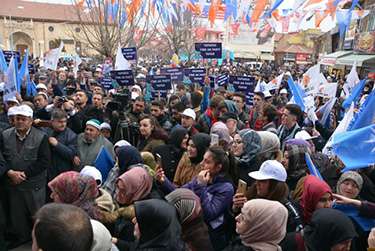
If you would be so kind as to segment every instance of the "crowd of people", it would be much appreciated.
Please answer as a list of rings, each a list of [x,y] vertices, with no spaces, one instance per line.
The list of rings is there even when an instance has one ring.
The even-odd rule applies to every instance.
[[[278,89],[254,93],[251,105],[247,105],[245,93],[232,91],[226,86],[212,89],[208,75],[221,74],[255,76],[257,81],[269,82],[285,70],[298,82],[304,72],[296,66],[276,69],[273,65],[265,63],[259,69],[249,69],[246,65],[228,61],[221,66],[209,66],[204,85],[174,80],[173,89],[166,97],[147,97],[147,74],[160,72],[161,63],[139,64],[134,66],[136,84],[128,87],[115,86],[108,91],[100,82],[109,72],[104,65],[82,63],[75,77],[71,61],[60,61],[58,70],[52,71],[39,66],[31,76],[36,85],[35,95],[26,92],[25,82],[15,97],[3,100],[0,121],[0,250],[8,250],[32,241],[32,250],[54,251],[167,250],[185,251],[235,250],[274,251],[278,250],[295,251],[358,251],[375,249],[375,168],[371,166],[341,173],[345,166],[337,157],[324,154],[322,150],[344,115],[342,92],[346,77],[329,76],[330,81],[338,81],[337,99],[326,124],[312,123],[298,105],[290,103],[291,93],[285,76]],[[115,164],[106,172],[97,167],[97,158],[104,148]],[[306,159],[307,152],[323,179],[310,173]],[[374,86],[374,81],[368,80],[359,102],[363,102]],[[324,97],[316,97],[315,104],[317,109],[327,101]]]

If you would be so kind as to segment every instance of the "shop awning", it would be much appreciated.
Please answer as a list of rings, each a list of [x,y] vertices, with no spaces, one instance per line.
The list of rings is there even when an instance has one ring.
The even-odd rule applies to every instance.
[[[274,56],[272,54],[268,53],[262,53],[260,56],[260,57],[262,60],[266,60],[273,61],[274,60]]]
[[[345,65],[350,66],[354,64],[356,61],[356,65],[359,67],[363,66],[364,65],[375,65],[375,55],[373,54],[352,54],[345,56],[337,59],[337,60],[336,64],[341,65]]]
[[[326,55],[321,58],[320,63],[321,64],[325,65],[334,66],[337,62],[338,58],[340,58],[344,56],[348,55],[352,53],[352,51],[339,51],[329,54]]]

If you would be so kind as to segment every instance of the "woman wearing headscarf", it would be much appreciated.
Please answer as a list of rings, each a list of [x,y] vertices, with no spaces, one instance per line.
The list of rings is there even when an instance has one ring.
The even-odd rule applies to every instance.
[[[259,135],[256,131],[249,129],[244,129],[234,136],[232,147],[232,151],[233,155],[237,157],[238,161],[237,165],[234,170],[228,170],[231,174],[232,178],[235,183],[240,179],[244,180],[249,186],[254,182],[248,175],[249,172],[258,170],[260,166],[257,166],[256,156],[259,152],[261,148],[261,139]]]
[[[326,208],[316,210],[312,216],[311,221],[305,228],[304,233],[304,241],[308,251],[332,251],[351,250],[351,245],[352,239],[356,237],[357,234],[352,223],[348,217],[340,211],[334,209]]]
[[[182,239],[189,247],[191,251],[200,251],[198,250],[212,251],[213,249],[209,238],[208,229],[206,223],[204,222],[202,209],[199,197],[192,192],[191,190],[183,188],[179,188],[169,194],[165,197],[167,201],[173,205],[176,208],[182,228]]]
[[[118,151],[118,163],[120,171],[119,174],[120,175],[122,174],[133,167],[139,165],[143,163],[143,160],[139,151],[134,146],[128,145],[130,146],[124,146],[119,148]]]
[[[265,161],[268,160],[274,160],[281,161],[282,155],[281,151],[280,150],[280,141],[277,135],[271,132],[265,131],[257,131],[257,133],[260,137],[261,141],[261,147],[256,157],[257,158],[257,162],[261,164]]]
[[[352,221],[358,234],[358,238],[354,239],[352,245],[358,250],[365,250],[367,247],[367,240],[369,233],[374,226],[375,228],[375,220],[373,217],[372,219],[363,214],[363,210],[361,210],[362,204],[358,196],[361,190],[363,184],[363,180],[360,174],[354,171],[348,171],[343,173],[337,183],[337,187],[336,189],[337,195],[333,195],[336,199],[336,203],[332,207],[346,214]],[[347,201],[354,201],[352,202],[360,201],[359,206],[355,203],[344,203]],[[364,204],[367,202],[362,203]],[[374,207],[373,210],[375,211]]]
[[[288,216],[288,211],[280,202],[261,199],[254,199],[245,203],[240,213],[236,218],[236,231],[239,237],[232,245],[226,248],[225,251],[235,250],[240,251],[281,251],[279,244],[282,241],[286,234],[286,227]]]
[[[156,199],[149,199],[151,200],[137,201],[134,206],[135,212],[135,216],[133,219],[133,223],[135,224],[134,231],[137,241],[132,244],[133,248],[129,250],[166,251],[185,251],[185,245],[181,239],[181,228],[175,208],[165,201]]]
[[[70,204],[77,206],[86,211],[91,218],[101,221],[105,221],[104,214],[113,212],[115,208],[112,198],[105,190],[98,189],[96,180],[92,176],[83,175],[74,171],[70,171],[61,174],[48,183],[48,185],[52,192],[51,194],[51,198],[54,202]]]
[[[116,188],[114,198],[121,208],[114,213],[115,217],[123,216],[116,221],[114,235],[117,239],[117,245],[122,246],[124,241],[134,241],[133,235],[134,227],[131,221],[134,217],[134,202],[153,198],[160,199],[161,197],[153,186],[153,179],[145,168],[138,166],[128,170],[118,178],[116,184]]]
[[[209,146],[211,140],[209,135],[204,133],[196,133],[188,142],[187,151],[183,155],[181,159],[178,164],[175,175],[173,181],[173,185],[165,175],[163,179],[159,179],[161,176],[156,175],[156,179],[162,184],[162,187],[179,187],[189,182],[200,172],[202,168],[201,163],[203,159],[204,154]],[[167,190],[171,192],[171,188]],[[164,176],[164,170],[162,170]]]
[[[302,196],[300,203],[301,208],[303,212],[303,220],[305,224],[310,223],[312,215],[315,210],[322,208],[331,208],[333,199],[331,189],[326,182],[323,181],[312,175],[308,175],[304,180]]]
[[[311,154],[311,152],[307,142],[304,144],[298,144],[293,141],[292,144],[289,140],[289,142],[285,144],[283,155],[282,163],[287,170],[288,177],[287,179],[287,183],[290,190],[295,190],[298,180],[306,175],[308,169],[305,158],[305,153]]]
[[[218,136],[218,145],[222,147],[225,151],[229,150],[229,146],[230,147],[233,140],[225,123],[219,121],[215,123],[214,123],[211,128],[210,131],[210,135],[214,134]]]
[[[188,131],[184,128],[177,128],[172,130],[169,136],[168,144],[159,146],[155,148],[153,153],[154,155],[159,154],[161,157],[161,166],[164,171],[166,176],[169,180],[173,180],[176,170],[178,164],[184,152],[186,151],[188,139],[189,138]]]

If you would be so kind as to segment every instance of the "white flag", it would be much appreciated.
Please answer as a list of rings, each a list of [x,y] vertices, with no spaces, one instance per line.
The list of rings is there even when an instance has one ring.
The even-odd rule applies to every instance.
[[[320,71],[320,65],[318,64],[309,68],[307,72],[305,74],[304,72],[303,78],[301,82],[303,88],[306,94],[315,94],[318,92],[320,83],[321,82]]]
[[[6,75],[5,76],[5,80],[4,91],[3,100],[6,101],[15,97],[16,93],[16,84],[17,86],[16,71],[17,71],[14,60],[14,59],[13,55],[12,57],[9,64]]]
[[[77,73],[79,68],[79,66],[82,62],[82,59],[78,56],[80,55],[75,55],[73,60],[74,62],[73,73],[74,71],[74,76],[77,77]]]
[[[115,70],[130,70],[131,68],[131,67],[130,63],[126,60],[122,53],[121,46],[119,46],[117,51],[115,63]]]
[[[64,45],[63,42],[61,42],[59,48],[57,48],[53,49],[48,52],[47,53],[44,59],[44,67],[48,69],[55,70],[57,69],[58,62],[62,49]]]
[[[266,89],[267,91],[271,90],[278,89],[280,87],[282,80],[284,76],[284,73],[281,74],[272,80],[268,83],[267,82]]]
[[[353,87],[360,82],[360,80],[358,76],[358,74],[356,70],[356,62],[354,62],[354,63],[349,74],[347,75],[346,84],[344,85],[347,85],[349,92],[350,92]]]
[[[322,106],[318,109],[316,113],[320,115],[321,117],[319,121],[324,127],[324,125],[333,107],[336,102],[336,97],[334,97],[332,98]]]

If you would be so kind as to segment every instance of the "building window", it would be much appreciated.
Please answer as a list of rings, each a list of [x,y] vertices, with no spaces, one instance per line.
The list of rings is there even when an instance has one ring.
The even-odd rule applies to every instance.
[[[52,32],[54,31],[54,27],[53,26],[49,26],[48,29],[51,33]]]

